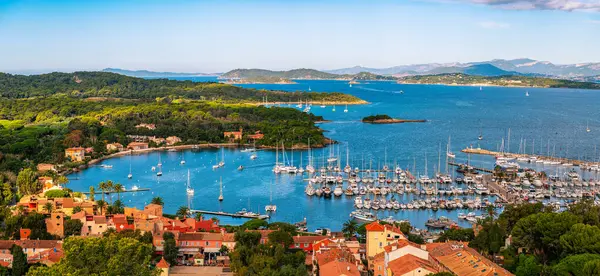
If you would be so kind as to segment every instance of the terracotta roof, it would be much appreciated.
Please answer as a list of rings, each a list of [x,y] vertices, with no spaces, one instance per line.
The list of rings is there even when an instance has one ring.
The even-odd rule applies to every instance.
[[[323,240],[329,238],[326,236],[293,236],[293,239],[295,243],[312,243]]]
[[[365,226],[366,230],[369,231],[384,231],[385,228],[380,224],[376,221]]]
[[[402,248],[406,246],[411,246],[416,248],[421,249],[421,246],[418,244],[408,241],[409,240],[400,239],[398,241],[384,247],[385,251],[389,253],[390,252],[391,252],[393,247],[395,246],[398,248]]]
[[[117,224],[128,224],[128,222],[126,216],[122,214],[118,214],[113,216],[113,222]]]
[[[221,241],[223,237],[222,237],[220,233],[195,232],[191,232],[193,233],[181,233],[178,239],[178,240],[183,241]]]
[[[355,276],[360,276],[361,274],[356,265],[352,263],[346,261],[334,260],[323,265],[319,264],[319,271],[320,275],[334,276],[338,275]]]
[[[160,261],[157,263],[156,267],[159,268],[164,269],[168,269],[170,266],[166,261],[163,256]]]
[[[466,243],[454,242],[448,242],[446,243],[436,243],[428,244],[427,248],[431,256],[433,257],[455,274],[459,276],[484,275],[493,275],[497,276],[510,275],[514,275],[481,255],[474,250],[468,247]]]
[[[70,151],[80,151],[85,149],[81,147],[71,147],[73,148],[68,148],[65,150]]]
[[[0,240],[0,249],[6,250],[7,249],[11,249],[12,245],[16,243],[15,242],[14,240]]]
[[[401,257],[388,263],[388,268],[392,271],[393,275],[403,275],[412,271],[416,269],[422,268],[427,270],[432,273],[436,273],[439,272],[437,268],[430,261],[419,258],[410,254]]]
[[[62,207],[65,208],[73,208],[74,204],[74,202],[72,198],[56,198],[53,200],[57,203],[62,203]]]
[[[16,244],[23,248],[53,248],[57,247],[59,243],[58,242],[57,240],[18,240],[20,241],[15,241],[15,245]]]
[[[10,264],[8,262],[0,261],[0,266],[7,267],[9,267]]]
[[[404,236],[404,233],[398,228],[394,226],[390,225],[384,225],[385,229],[387,230],[401,235]]]
[[[99,224],[106,224],[107,222],[106,217],[104,216],[93,216],[94,223]]]
[[[82,220],[80,219],[85,219],[86,216],[85,211],[84,212],[83,210],[79,212],[72,215],[71,218],[72,219],[77,219]]]

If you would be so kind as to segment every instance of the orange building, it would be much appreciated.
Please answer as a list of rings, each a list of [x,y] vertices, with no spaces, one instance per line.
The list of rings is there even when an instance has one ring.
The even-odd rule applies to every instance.
[[[238,130],[240,131],[224,132],[224,138],[225,138],[229,139],[230,142],[232,142],[236,140],[241,140],[243,136],[243,129],[241,128]]]
[[[85,149],[81,147],[75,147],[71,148],[67,148],[65,151],[65,156],[74,162],[80,162],[84,160],[85,156]]]
[[[133,150],[139,150],[148,149],[148,143],[140,142],[132,142],[128,144],[127,148]]]
[[[248,138],[252,140],[260,140],[264,138],[264,134],[261,133],[261,131],[257,131],[253,134],[248,135]]]

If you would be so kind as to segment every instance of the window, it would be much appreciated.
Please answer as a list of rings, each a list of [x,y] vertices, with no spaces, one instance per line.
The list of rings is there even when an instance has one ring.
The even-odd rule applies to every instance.
[[[208,240],[207,242],[206,240],[205,245],[208,246],[209,244]]]
[[[219,247],[219,242],[214,243],[216,244],[216,247]]]
[[[299,248],[300,247],[299,243],[295,243],[295,248]]]
[[[309,247],[309,244],[308,243],[304,243],[304,247],[307,248]]]
[[[380,242],[379,245],[379,247],[382,247],[382,242]]]

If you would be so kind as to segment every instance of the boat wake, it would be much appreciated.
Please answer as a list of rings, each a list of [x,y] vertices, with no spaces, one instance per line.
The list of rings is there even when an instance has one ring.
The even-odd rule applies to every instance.
[[[393,94],[400,94],[403,92],[399,91],[384,90],[380,89],[370,88],[359,86],[360,87],[355,87],[362,90],[378,92],[383,92]]]

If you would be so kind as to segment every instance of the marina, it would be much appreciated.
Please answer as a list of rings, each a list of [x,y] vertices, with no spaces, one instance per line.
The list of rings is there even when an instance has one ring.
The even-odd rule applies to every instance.
[[[313,91],[340,91],[361,97],[371,104],[348,106],[348,112],[342,112],[346,105],[338,105],[338,112],[314,105],[310,111],[332,122],[319,123],[326,136],[339,143],[325,148],[302,150],[285,148],[283,160],[281,145],[271,150],[242,151],[233,147],[184,149],[173,152],[157,151],[131,156],[119,156],[103,161],[99,164],[112,165],[111,169],[94,166],[69,176],[80,180],[69,183],[69,188],[78,191],[87,191],[91,185],[110,179],[129,187],[134,185],[148,187],[152,190],[126,193],[120,196],[133,205],[141,207],[156,196],[163,196],[165,213],[173,213],[181,206],[185,206],[189,197],[192,210],[209,210],[225,224],[241,224],[249,218],[219,215],[244,208],[253,213],[265,213],[267,204],[277,207],[268,213],[270,221],[298,222],[306,218],[308,229],[327,228],[336,230],[356,212],[364,219],[369,220],[371,215],[383,220],[407,221],[419,228],[441,225],[427,222],[445,218],[463,227],[469,227],[473,220],[484,216],[486,206],[495,206],[500,213],[505,201],[538,201],[561,208],[576,200],[596,197],[598,187],[596,172],[576,165],[568,166],[505,160],[519,164],[519,176],[494,180],[491,175],[497,164],[496,156],[458,150],[468,148],[497,148],[510,129],[515,136],[543,138],[546,151],[548,142],[562,146],[561,156],[565,156],[567,146],[569,159],[594,159],[594,144],[600,144],[600,137],[593,135],[597,124],[594,120],[573,126],[574,118],[588,118],[597,112],[592,102],[600,100],[598,93],[577,90],[529,89],[528,101],[536,101],[535,106],[521,101],[525,91],[518,88],[488,87],[482,91],[476,87],[404,85],[383,81],[351,85],[338,81],[300,81],[286,86],[248,84],[243,87],[272,89],[305,90],[310,86]],[[400,118],[426,118],[428,122],[420,124],[374,125],[360,123],[360,119],[379,111]],[[574,106],[559,115],[542,106]],[[163,175],[159,177],[149,169],[157,164],[159,154],[161,158]],[[572,169],[582,181],[568,182],[567,176]],[[478,174],[473,174],[466,168],[467,175],[457,171],[460,165],[470,166]],[[274,173],[276,162],[290,168],[286,172]],[[194,191],[193,195],[187,195],[189,169],[190,173],[189,185]],[[404,181],[394,170],[399,167],[405,175]],[[510,105],[516,112],[507,112],[502,106]],[[533,170],[539,177],[524,177]],[[223,160],[225,164],[217,169],[211,168]],[[130,162],[134,178],[128,179]],[[313,185],[313,192],[307,195],[308,184]],[[512,151],[517,152],[518,142],[513,144]],[[373,209],[375,198],[379,201],[377,209]],[[552,97],[539,98],[544,92]],[[504,152],[511,152],[508,142]],[[371,208],[364,208],[367,198]],[[360,197],[362,208],[356,204]],[[385,175],[380,183],[379,174]],[[248,200],[255,203],[249,208]]]

